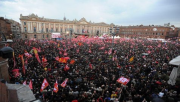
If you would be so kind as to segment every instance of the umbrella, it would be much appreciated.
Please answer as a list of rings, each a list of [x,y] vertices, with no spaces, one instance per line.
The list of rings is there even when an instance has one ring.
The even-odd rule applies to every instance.
[[[170,61],[169,64],[175,65],[179,66],[180,64],[180,55]]]

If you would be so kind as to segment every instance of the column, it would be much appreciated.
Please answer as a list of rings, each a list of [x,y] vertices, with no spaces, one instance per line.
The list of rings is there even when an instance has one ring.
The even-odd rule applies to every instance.
[[[31,22],[31,31],[33,31],[32,24],[34,22]]]
[[[82,33],[82,25],[80,25],[80,33]]]
[[[30,32],[30,22],[27,22],[28,28],[28,32]]]
[[[42,23],[40,21],[39,24],[39,29],[40,33],[42,29],[41,27]]]
[[[56,32],[56,27],[55,26],[56,26],[54,22],[54,26],[53,28],[54,30],[52,31]]]
[[[64,28],[64,24],[62,25],[63,33],[65,32]]]
[[[45,25],[46,27],[45,22],[43,26],[44,28],[44,32],[46,32],[46,30]]]
[[[75,31],[74,26],[75,25],[72,25],[72,31],[73,29],[72,33],[73,32]]]
[[[60,24],[59,25],[59,31],[57,31],[61,33]]]
[[[23,30],[23,22],[21,20],[21,32],[25,32]]]
[[[50,26],[50,22],[49,24],[48,31],[48,33],[50,29],[51,30]]]
[[[89,33],[91,33],[91,26],[89,26]]]
[[[40,23],[36,22],[36,32],[39,32],[39,24]]]

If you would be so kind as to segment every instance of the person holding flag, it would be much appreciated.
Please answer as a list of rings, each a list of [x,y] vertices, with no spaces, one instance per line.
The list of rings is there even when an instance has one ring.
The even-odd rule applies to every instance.
[[[30,89],[32,90],[33,89],[32,80],[30,80],[29,85]]]
[[[66,78],[63,82],[62,84],[61,82],[61,87],[63,87],[64,88],[67,84],[68,78]]]
[[[49,84],[45,78],[44,80],[41,87],[40,92],[42,92],[48,85],[49,87]]]
[[[55,81],[53,92],[57,93],[58,91],[58,83],[56,79],[56,83]]]
[[[134,56],[133,56],[129,59],[129,63],[130,62],[134,61]]]

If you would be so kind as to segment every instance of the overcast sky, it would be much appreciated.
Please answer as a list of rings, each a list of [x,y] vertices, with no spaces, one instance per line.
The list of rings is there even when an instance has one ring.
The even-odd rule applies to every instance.
[[[26,16],[33,13],[38,15],[38,16],[47,18],[56,19],[63,19],[65,13],[66,18],[70,20],[76,19],[79,20],[83,17],[85,17],[87,21],[98,22],[113,23],[116,25],[121,25],[125,26],[132,25],[141,25],[139,24],[148,25],[153,25],[151,24],[160,25],[164,25],[164,23],[172,23],[170,24],[177,26],[175,27],[180,27],[180,0],[0,0],[0,16],[5,17],[9,19],[13,19],[19,22],[20,14]]]

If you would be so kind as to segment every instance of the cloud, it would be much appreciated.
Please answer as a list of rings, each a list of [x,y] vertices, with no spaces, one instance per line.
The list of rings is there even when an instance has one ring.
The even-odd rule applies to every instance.
[[[76,19],[78,20],[82,18],[83,17],[85,17],[87,21],[98,22],[104,22],[109,24],[112,23],[120,25],[130,25],[145,24],[143,25],[156,24],[161,25],[165,23],[171,22],[177,26],[180,26],[179,20],[180,16],[178,12],[180,8],[178,4],[180,3],[180,1],[178,0],[172,0],[174,1],[166,0],[0,0],[0,16],[5,16],[10,19],[15,19],[13,20],[19,21],[20,14],[24,15],[28,15],[32,13],[36,14],[41,17],[49,18],[54,19],[63,19],[65,13],[66,18],[70,20]]]

